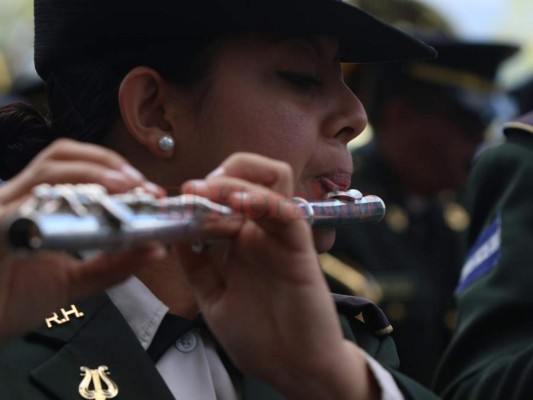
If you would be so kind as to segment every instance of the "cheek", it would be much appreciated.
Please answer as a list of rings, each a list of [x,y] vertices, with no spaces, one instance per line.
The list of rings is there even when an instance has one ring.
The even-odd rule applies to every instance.
[[[245,88],[234,86],[230,89],[226,88],[224,97],[216,94],[211,99],[202,119],[208,123],[205,135],[211,135],[210,146],[217,144],[218,152],[222,150],[228,155],[237,151],[253,152],[288,162],[296,169],[299,160],[305,158],[305,154],[315,145],[313,135],[314,129],[312,115],[270,94],[263,89]]]

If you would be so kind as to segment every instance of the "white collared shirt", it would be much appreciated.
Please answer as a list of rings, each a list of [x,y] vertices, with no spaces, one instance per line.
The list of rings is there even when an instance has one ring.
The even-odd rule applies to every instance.
[[[157,362],[156,367],[175,398],[182,400],[237,400],[239,396],[235,387],[215,348],[213,341],[199,330],[193,329],[185,334],[177,341],[175,346],[171,346]],[[135,276],[130,278],[107,291],[112,301],[121,313],[145,350],[149,347],[161,323],[169,308],[165,305]],[[381,400],[403,400],[404,398],[390,373],[363,351],[369,367],[377,381],[382,391]]]
[[[206,335],[196,329],[192,329],[184,334],[174,345],[170,347],[156,363],[156,367],[174,397],[181,400],[237,400],[239,396],[215,348],[213,341]],[[148,349],[163,319],[169,310],[138,278],[132,277],[107,291],[112,301],[122,314],[144,349]]]

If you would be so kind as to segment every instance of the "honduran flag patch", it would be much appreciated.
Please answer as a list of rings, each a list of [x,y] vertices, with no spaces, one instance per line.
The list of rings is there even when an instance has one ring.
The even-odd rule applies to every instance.
[[[499,260],[501,252],[501,217],[498,215],[490,225],[482,232],[469,252],[465,263],[462,269],[458,287],[454,293],[459,294],[475,282],[482,276],[492,270]]]

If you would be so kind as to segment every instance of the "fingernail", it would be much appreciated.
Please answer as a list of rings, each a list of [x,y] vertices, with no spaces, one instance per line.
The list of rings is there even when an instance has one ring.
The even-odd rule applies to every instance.
[[[121,170],[122,172],[132,178],[132,179],[137,181],[141,181],[145,179],[144,175],[139,171],[133,167],[129,165],[124,165]]]
[[[144,182],[143,185],[144,188],[149,192],[156,195],[160,194],[164,192],[163,188],[151,182]]]
[[[200,192],[204,192],[208,190],[209,188],[205,180],[193,180],[186,182],[184,185],[185,188],[187,188],[187,191],[192,191],[193,193]]]
[[[218,167],[207,175],[206,178],[211,178],[224,175],[225,173],[225,169],[222,167]]]
[[[117,171],[113,170],[108,170],[103,173],[103,178],[107,183],[116,186],[118,183],[121,187],[124,186],[124,178],[125,178],[123,174]]]

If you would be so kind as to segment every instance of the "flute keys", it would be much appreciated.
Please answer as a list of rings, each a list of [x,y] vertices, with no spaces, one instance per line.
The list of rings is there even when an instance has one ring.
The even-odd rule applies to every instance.
[[[336,191],[327,193],[325,196],[326,199],[331,200],[331,199],[338,200],[346,202],[354,202],[362,199],[363,197],[362,193],[358,190],[354,189],[350,189],[347,191]]]

